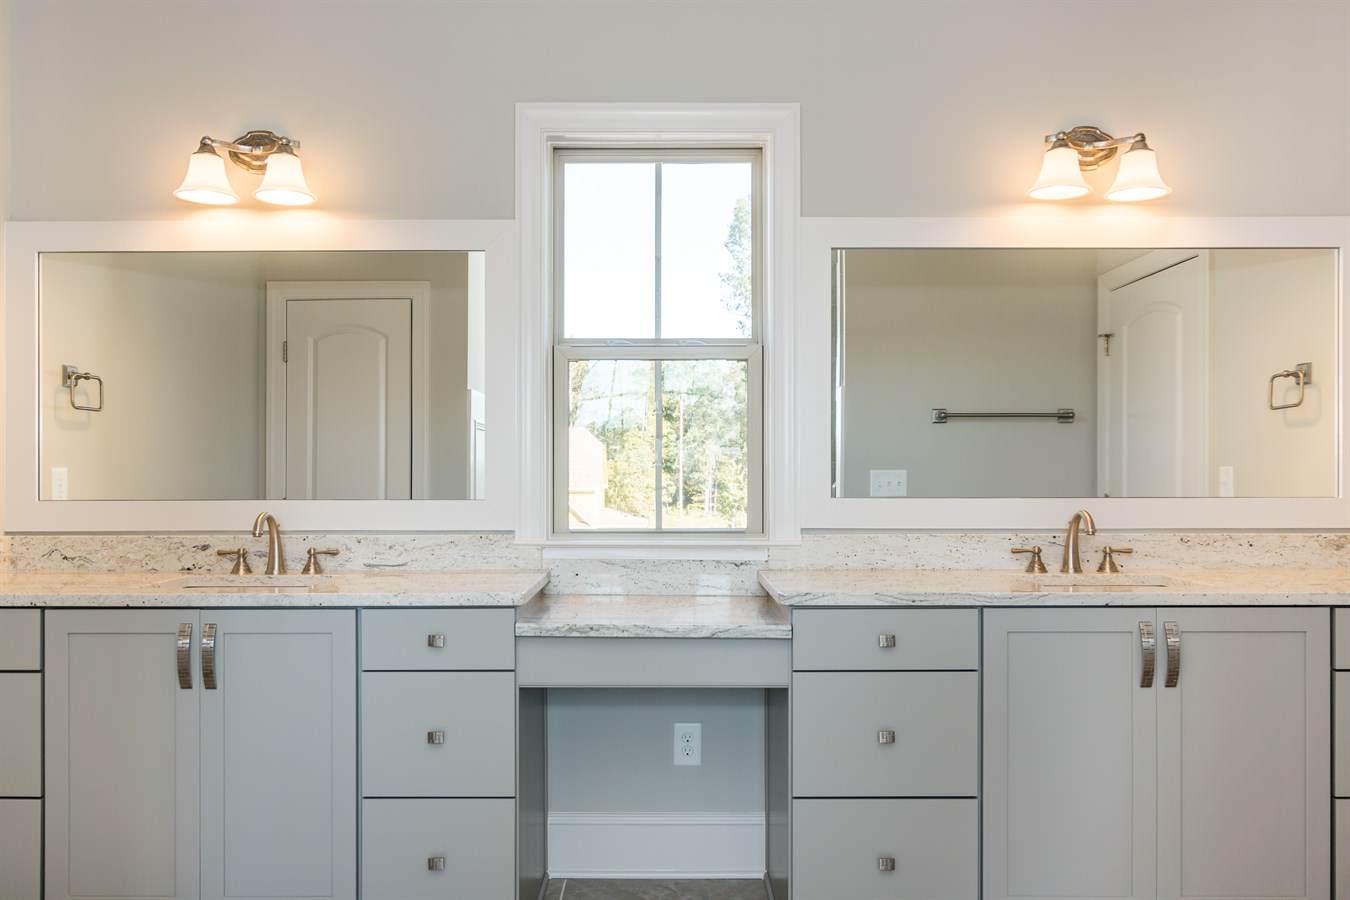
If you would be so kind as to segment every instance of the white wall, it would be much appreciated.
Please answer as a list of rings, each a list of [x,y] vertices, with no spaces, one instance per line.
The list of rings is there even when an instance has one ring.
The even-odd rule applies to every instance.
[[[1232,466],[1237,497],[1326,497],[1336,495],[1336,293],[1337,259],[1334,250],[1217,250],[1211,254],[1213,299],[1211,309],[1212,394],[1211,492],[1218,496],[1218,467]],[[1300,408],[1277,412],[1268,410],[1270,375],[1311,361],[1314,379]],[[1276,403],[1295,402],[1297,391],[1287,379],[1277,384]]]
[[[1096,251],[852,250],[846,253],[845,366],[842,497],[868,497],[870,469],[907,470],[909,497],[1090,496],[1096,493]],[[931,424],[934,406],[957,411],[1051,411],[1063,407],[1076,410],[1076,422],[1062,425],[1052,420],[973,420]]]
[[[201,134],[231,138],[251,127],[274,128],[302,139],[307,173],[325,211],[386,218],[512,218],[514,102],[521,101],[799,101],[802,105],[803,213],[810,216],[973,215],[1025,204],[1022,193],[1037,172],[1043,133],[1081,123],[1147,132],[1176,194],[1148,210],[1153,215],[1301,215],[1350,213],[1350,166],[1308,163],[1310,127],[1319,147],[1350,147],[1350,4],[1337,0],[1274,3],[1263,0],[955,0],[941,3],[910,0],[690,0],[520,0],[491,2],[304,0],[248,5],[186,0],[14,0],[14,131],[29,138],[15,146],[14,219],[163,218],[197,213],[169,196]],[[117,152],[106,141],[131,142],[135,153]],[[1101,195],[1072,209],[1091,210]]]
[[[409,280],[431,282],[430,433],[430,499],[463,499],[467,488],[467,254],[461,253],[316,253],[48,254],[42,262],[42,496],[50,498],[50,468],[60,466],[69,470],[69,499],[253,499],[263,497],[265,288],[267,281],[318,280],[360,281]],[[107,404],[103,413],[75,412],[60,382],[61,364],[73,364],[104,378]],[[94,388],[82,389],[82,402],[93,402]]]

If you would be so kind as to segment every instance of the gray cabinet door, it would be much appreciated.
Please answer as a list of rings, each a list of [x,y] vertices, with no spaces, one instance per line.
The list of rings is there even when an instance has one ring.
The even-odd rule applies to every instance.
[[[182,688],[177,670],[176,643],[180,624],[192,625],[194,638],[200,633],[198,612],[186,610],[52,610],[45,616],[46,650],[46,754],[45,895],[48,900],[97,897],[101,900],[138,900],[144,898],[191,900],[199,895],[199,695],[194,688]]]
[[[1264,608],[1260,609],[1160,609],[1162,623],[1176,622],[1179,635],[1180,663],[1176,687],[1164,686],[1164,667],[1160,661],[1158,700],[1159,754],[1159,896],[1165,898],[1231,897],[1328,898],[1330,890],[1330,783],[1329,610]]]
[[[1156,689],[1141,686],[1141,622],[1156,628],[1154,610],[1018,610],[986,610],[984,620],[984,899],[989,900],[1048,898],[1153,898],[1156,893]],[[1160,634],[1157,681],[1163,677]]]
[[[201,681],[202,773],[202,897],[206,900],[233,898],[356,898],[356,684],[355,613],[343,610],[203,610],[202,630],[216,625],[215,682]]]

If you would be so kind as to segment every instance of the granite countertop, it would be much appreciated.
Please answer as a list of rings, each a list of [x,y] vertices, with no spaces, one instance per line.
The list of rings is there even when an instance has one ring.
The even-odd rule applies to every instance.
[[[786,611],[766,597],[598,595],[557,595],[537,597],[518,611],[516,629],[517,637],[597,637],[790,639],[791,627]]]
[[[1318,606],[1350,603],[1350,570],[1247,569],[1187,570],[1183,573],[1128,570],[1119,574],[1045,575],[989,571],[874,569],[762,570],[758,581],[777,603],[790,607],[868,606],[1286,606]]]
[[[0,607],[429,607],[515,607],[526,603],[540,593],[548,579],[547,572],[527,570],[428,572],[337,572],[316,576],[290,575],[279,576],[166,573],[37,572],[0,574]]]

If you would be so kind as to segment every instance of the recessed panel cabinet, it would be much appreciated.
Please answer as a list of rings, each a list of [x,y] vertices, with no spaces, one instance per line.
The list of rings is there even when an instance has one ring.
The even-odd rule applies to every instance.
[[[1330,782],[1329,613],[1326,609],[987,610],[984,623],[984,897],[989,900],[1048,898],[1161,898],[1238,897],[1325,900],[1330,896]]]
[[[46,899],[99,897],[108,900],[227,898],[354,898],[356,841],[355,702],[355,616],[351,611],[57,610],[46,614]]]

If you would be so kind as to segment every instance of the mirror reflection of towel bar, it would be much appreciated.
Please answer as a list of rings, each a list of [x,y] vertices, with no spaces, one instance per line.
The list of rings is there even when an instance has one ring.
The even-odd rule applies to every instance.
[[[100,377],[87,372],[81,372],[77,366],[63,365],[61,385],[68,390],[70,404],[75,410],[83,411],[100,412],[103,408],[103,381]],[[81,381],[90,381],[96,383],[98,387],[98,399],[96,405],[83,405],[77,402],[75,396],[75,390]]]
[[[1299,407],[1304,403],[1306,392],[1306,386],[1311,383],[1311,363],[1299,363],[1292,369],[1274,373],[1269,380],[1269,388],[1268,405],[1270,410],[1274,411],[1291,409]],[[1275,386],[1277,381],[1285,378],[1295,379],[1298,389],[1298,395],[1297,400],[1291,403],[1275,404]]]
[[[1061,408],[1053,412],[951,412],[944,408],[932,408],[932,424],[944,424],[954,419],[1053,419],[1062,424],[1070,424],[1075,421],[1076,413],[1073,408]]]

